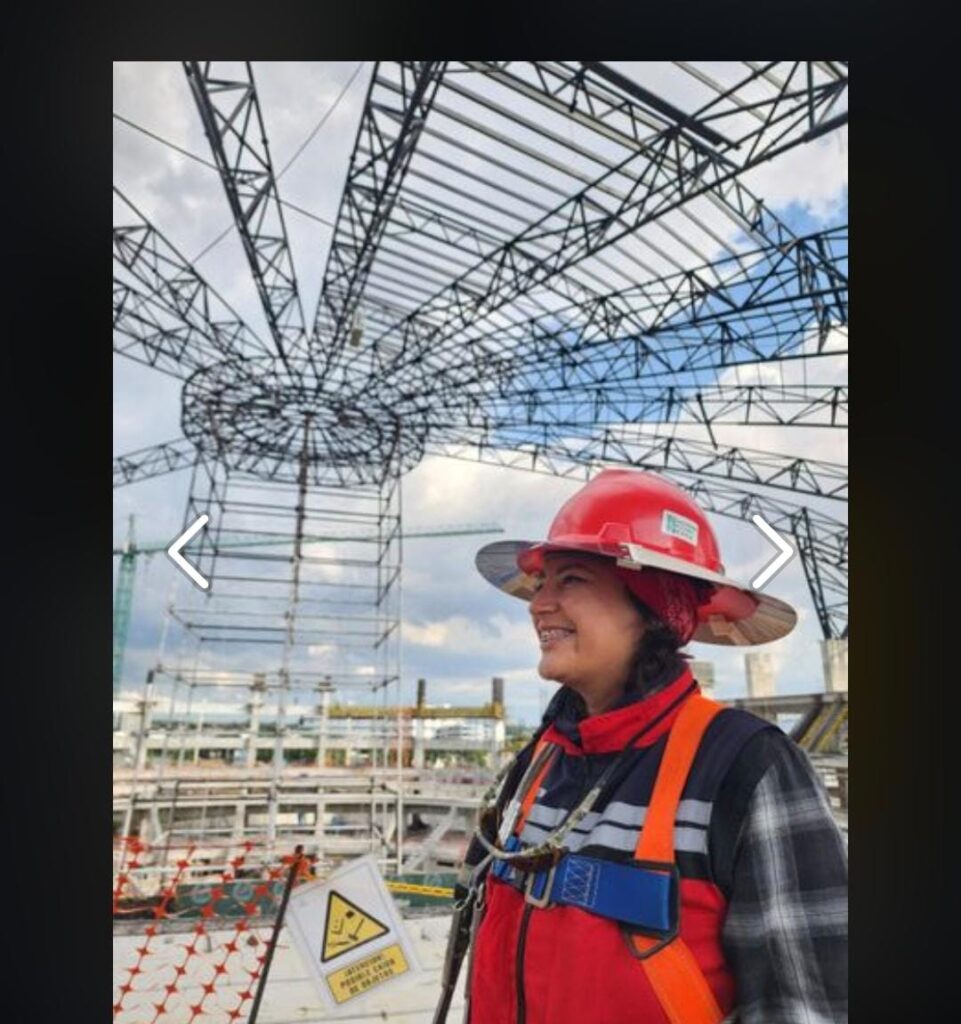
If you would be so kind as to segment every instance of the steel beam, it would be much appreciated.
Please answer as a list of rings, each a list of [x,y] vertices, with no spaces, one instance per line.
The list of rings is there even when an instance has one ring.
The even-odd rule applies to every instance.
[[[840,69],[809,61],[771,62],[755,66],[745,65],[743,76],[694,112],[689,114],[601,62],[524,61],[464,62],[465,64],[568,117],[615,140],[630,139],[637,148],[645,145],[654,131],[671,130],[703,146],[709,146],[730,163],[742,169],[761,158],[769,158],[789,146],[813,139],[845,122],[847,113],[830,116],[847,89],[848,77]],[[751,121],[743,117],[745,110],[755,115]],[[748,101],[743,96],[750,91],[752,100]]]
[[[115,290],[115,335],[124,354],[170,373],[207,370],[184,390],[203,399],[184,408],[195,446],[212,457],[274,481],[289,479],[296,461],[283,436],[292,396],[304,393],[304,411],[324,410],[323,428],[349,447],[353,463],[332,461],[330,443],[311,452],[311,478],[352,471],[368,452],[354,449],[382,420],[415,442],[410,462],[427,450],[580,478],[603,462],[665,471],[697,490],[709,509],[743,518],[763,500],[747,488],[778,488],[816,499],[846,500],[845,466],[716,444],[714,423],[846,426],[847,388],[836,385],[741,386],[717,379],[723,368],[842,353],[827,340],[847,324],[847,236],[844,227],[797,239],[739,180],[745,171],[845,122],[846,70],[832,62],[741,63],[725,84],[696,73],[709,98],[690,111],[601,63],[529,62],[407,62],[376,66],[351,163],[311,338],[305,336],[302,314],[292,343],[303,345],[293,373],[243,377],[238,343],[214,345],[207,325],[180,314],[183,298],[120,273]],[[214,76],[209,65],[186,63],[191,83],[258,285],[278,352],[288,355],[285,323],[297,290],[252,76]],[[787,504],[760,513],[794,536],[824,635],[846,632],[846,526],[820,519],[813,508]],[[652,423],[704,423],[710,440],[689,441],[642,428]],[[735,237],[698,217],[705,202],[718,207],[744,234]],[[121,465],[120,482],[172,459],[156,453]],[[228,435],[236,427],[248,446],[237,454]],[[210,370],[220,351],[235,364]],[[140,242],[131,234],[120,243],[129,250]],[[245,429],[255,415],[262,434]]]
[[[773,245],[653,280],[638,286],[609,292],[505,328],[461,335],[457,348],[439,352],[427,348],[405,380],[428,374],[436,391],[439,381],[461,391],[474,384],[486,389],[496,378],[500,393],[621,384],[658,374],[678,374],[782,357],[814,341],[814,352],[824,351],[831,331],[847,323],[847,230],[845,226],[798,239],[785,248]],[[420,324],[426,337],[431,331]]]
[[[848,428],[848,386],[836,385],[712,385],[701,387],[638,385],[609,385],[603,380],[593,387],[558,387],[491,399],[481,396],[463,404],[463,417],[458,424],[457,411],[433,410],[425,399],[424,415],[429,417],[432,425],[441,428],[479,428],[489,432],[544,427],[583,429],[586,424],[610,426],[632,423],[647,425],[689,423],[705,425],[791,426]]]
[[[633,233],[680,205],[706,192],[720,193],[744,171],[773,155],[769,149],[757,144],[760,136],[746,136],[751,156],[739,165],[683,134],[678,125],[669,124],[651,133],[648,139],[584,188],[487,256],[399,324],[403,350],[402,365],[430,346],[434,352],[447,349],[459,331],[626,235]],[[803,91],[781,93],[768,112],[774,120],[806,116],[811,105],[818,106],[835,93],[829,90],[815,96]],[[531,242],[552,240],[552,253],[546,258],[535,258],[528,249]],[[615,201],[602,187],[626,181],[632,183],[628,191]],[[441,316],[445,325],[424,333],[419,318]],[[799,144],[805,136],[779,135],[778,149]],[[490,73],[503,80],[504,71]]]
[[[114,283],[114,326],[136,342],[136,346],[114,342],[118,351],[180,376],[186,376],[196,368],[220,362],[239,364],[253,356],[269,354],[269,350],[243,322],[239,316],[180,253],[118,190],[113,189],[128,207],[124,222],[113,229]]]
[[[272,335],[276,352],[289,369],[305,367],[308,357],[305,322],[274,171],[250,62],[244,62],[245,76],[239,79],[215,74],[213,62],[182,62],[214,157]]]
[[[208,333],[172,317],[168,310],[132,285],[115,278],[113,286],[113,349],[118,354],[182,379],[195,371],[220,360],[220,354],[211,343]]]
[[[587,465],[627,465],[669,474],[679,472],[736,482],[742,485],[771,487],[809,496],[843,501],[847,499],[848,471],[845,465],[734,446],[722,446],[675,436],[662,436],[627,425],[606,428],[526,427],[513,433],[503,430],[462,432],[459,440],[455,431],[434,431],[429,447],[436,454],[452,454],[465,444],[485,450],[510,446],[529,453],[532,462],[542,456],[560,458]]]
[[[179,439],[175,441],[154,445],[115,457],[113,467],[113,486],[117,487],[152,477],[191,467],[195,464],[198,456],[196,448],[186,439]]]
[[[412,156],[446,66],[446,61],[400,62],[399,103],[374,95],[379,64],[375,66],[358,133],[358,142],[352,154],[314,322],[314,338],[323,349],[326,363],[338,359],[349,337],[370,270],[399,194]],[[367,149],[362,153],[361,141]]]

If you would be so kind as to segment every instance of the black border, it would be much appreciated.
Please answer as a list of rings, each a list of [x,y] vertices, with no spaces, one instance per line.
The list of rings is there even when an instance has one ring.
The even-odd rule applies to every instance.
[[[955,94],[953,61],[930,45],[920,50],[892,37],[860,61],[853,62],[851,153],[852,314],[856,339],[849,367],[857,395],[851,433],[851,688],[854,692],[853,797],[850,817],[851,997],[853,1021],[942,1020],[951,973],[947,952],[958,898],[945,869],[948,787],[947,730],[958,722],[958,692],[950,643],[960,632],[951,615],[957,603],[957,550],[952,538],[957,503],[952,480],[952,451],[957,439],[955,327],[949,308],[958,291],[959,258],[952,234],[959,222],[957,188],[943,115],[947,98]]]
[[[111,443],[111,356],[96,339],[108,328],[105,299],[109,267],[105,257],[110,196],[110,65],[94,59],[83,43],[106,28],[94,12],[73,11],[58,25],[30,23],[30,13],[18,8],[5,24],[2,45],[7,74],[6,189],[3,374],[8,462],[5,506],[16,513],[4,543],[5,634],[13,659],[5,659],[3,720],[3,906],[11,931],[7,944],[15,960],[6,970],[5,1018],[26,1021],[106,1019],[111,1007],[110,962],[111,727],[108,688],[112,610],[111,567],[103,554],[112,537],[111,488],[106,455]]]

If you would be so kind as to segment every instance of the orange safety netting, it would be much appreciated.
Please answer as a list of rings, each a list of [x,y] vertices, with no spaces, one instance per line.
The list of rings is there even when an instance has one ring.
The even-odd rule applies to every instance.
[[[267,860],[262,856],[250,858],[256,844],[245,842],[236,856],[228,857],[230,849],[224,848],[224,865],[212,869],[195,857],[196,845],[183,846],[184,854],[172,860],[169,853],[178,847],[151,847],[135,836],[117,840],[113,911],[115,921],[131,922],[132,917],[146,918],[143,930],[115,937],[115,998],[113,1008],[115,1024],[192,1024],[197,1020],[231,1022],[246,1019],[262,972],[283,886],[296,859],[298,881],[311,877],[308,859],[296,853]],[[161,877],[171,876],[148,898],[136,883],[163,868]],[[190,884],[190,871],[199,869],[218,875],[212,884]],[[194,922],[187,932],[179,922]]]

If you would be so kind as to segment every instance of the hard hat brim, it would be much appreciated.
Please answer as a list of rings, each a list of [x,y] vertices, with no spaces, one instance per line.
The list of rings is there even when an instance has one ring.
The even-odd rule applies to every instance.
[[[753,646],[777,640],[791,632],[797,622],[797,612],[789,604],[742,583],[688,562],[636,544],[624,545],[624,556],[616,559],[618,565],[640,571],[649,567],[712,583],[720,590],[728,588],[752,598],[757,603],[753,613],[736,620],[714,614],[706,621],[700,621],[692,638],[696,642],[729,646]],[[476,554],[475,563],[479,572],[488,582],[509,595],[528,601],[535,595],[538,578],[521,570],[518,565],[518,556],[536,546],[543,551],[582,550],[586,553],[611,555],[586,546],[582,548],[531,541],[498,541],[484,546]]]

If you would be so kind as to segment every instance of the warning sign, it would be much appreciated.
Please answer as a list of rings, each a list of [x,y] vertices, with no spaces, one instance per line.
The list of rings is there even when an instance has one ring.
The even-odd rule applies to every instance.
[[[339,1004],[360,995],[373,987],[404,973],[409,969],[400,945],[393,945],[354,964],[335,971],[328,976],[327,981],[335,1000]]]
[[[361,945],[387,934],[389,927],[335,891],[331,890],[327,906],[322,961],[326,962],[344,954]]]
[[[369,855],[351,862],[324,879],[297,886],[291,892],[285,923],[324,1003],[332,1010],[344,1003],[371,999],[374,1009],[378,1009],[376,997],[396,985],[407,984],[419,976],[421,969],[403,921],[379,871],[375,858]]]

